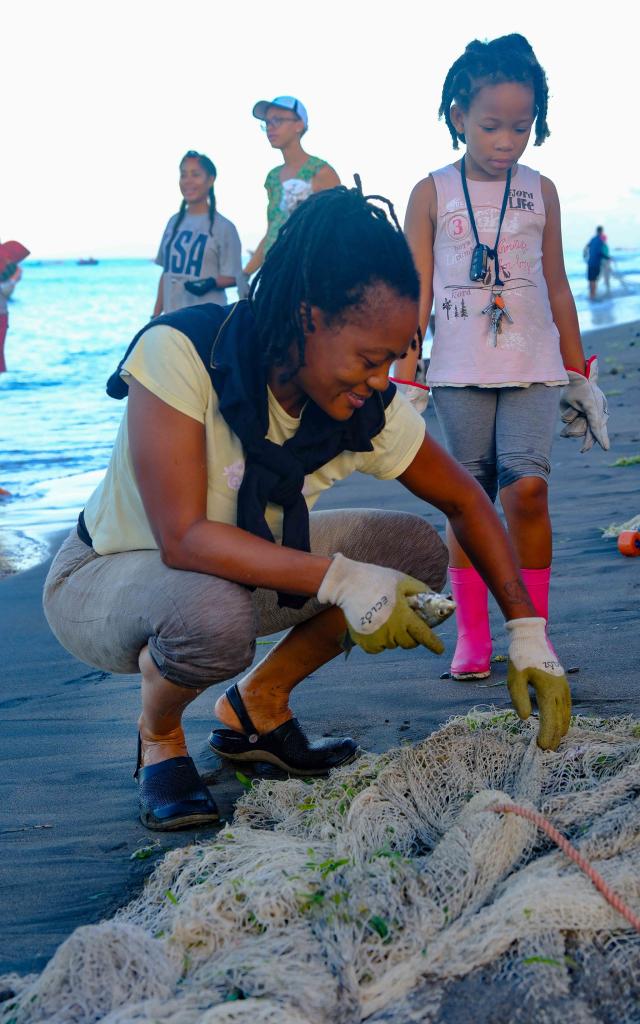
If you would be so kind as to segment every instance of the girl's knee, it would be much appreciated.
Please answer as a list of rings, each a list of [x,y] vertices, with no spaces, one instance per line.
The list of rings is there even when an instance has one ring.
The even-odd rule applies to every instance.
[[[546,511],[548,499],[548,487],[546,479],[536,476],[525,476],[515,480],[504,489],[503,498],[515,514],[522,516],[534,516]]]

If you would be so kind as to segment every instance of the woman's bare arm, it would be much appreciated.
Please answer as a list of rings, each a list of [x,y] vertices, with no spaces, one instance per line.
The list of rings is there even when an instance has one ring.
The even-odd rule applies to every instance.
[[[273,544],[231,525],[211,521],[206,518],[207,484],[205,434],[203,425],[165,403],[132,378],[129,384],[127,420],[130,447],[135,474],[149,522],[164,562],[173,568],[207,573],[244,584],[306,595],[315,595],[331,562],[329,558],[318,556]]]
[[[244,273],[248,275],[256,272],[262,264],[264,260],[264,249],[266,238],[266,234],[261,240],[244,268]]]
[[[419,182],[412,191],[407,210],[404,229],[414,260],[420,281],[419,322],[423,337],[426,332],[433,303],[433,272],[434,212],[437,206],[436,190],[432,178],[428,177]],[[415,379],[417,361],[420,354],[417,349],[410,349],[404,358],[396,363],[394,371],[396,376],[402,379],[411,381]]]
[[[542,260],[543,272],[547,286],[553,318],[560,334],[560,347],[564,365],[585,373],[585,360],[575,303],[566,274],[563,255],[560,206],[557,191],[553,183],[548,178],[542,177],[541,182],[546,218],[542,244]]]
[[[438,508],[446,515],[458,541],[491,590],[507,620],[536,615],[526,589],[521,581],[512,546],[493,505],[481,487],[466,470],[451,458],[428,434],[412,463],[399,479],[412,493]]]
[[[163,309],[163,275],[162,273],[159,280],[155,306],[154,304],[153,317],[158,316],[162,313]]]
[[[335,187],[340,185],[340,179],[336,172],[330,165],[327,164],[318,170],[311,180],[312,190],[314,193]]]

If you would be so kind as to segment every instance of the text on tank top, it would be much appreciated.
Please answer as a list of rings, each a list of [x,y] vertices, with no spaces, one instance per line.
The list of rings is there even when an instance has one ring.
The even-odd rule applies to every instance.
[[[489,316],[481,312],[491,301],[491,284],[470,281],[469,270],[475,240],[465,202],[460,171],[453,164],[432,173],[437,195],[437,228],[434,246],[434,275],[435,333],[428,378],[430,384],[489,385],[506,383],[565,382],[566,378],[559,347],[559,333],[554,323],[542,266],[542,239],[546,218],[539,173],[519,164],[512,178],[498,249],[501,277],[504,283],[503,296],[514,322],[509,324],[504,317],[495,345]],[[468,179],[468,187],[480,242],[492,247],[495,243],[505,186],[504,181],[481,182]]]

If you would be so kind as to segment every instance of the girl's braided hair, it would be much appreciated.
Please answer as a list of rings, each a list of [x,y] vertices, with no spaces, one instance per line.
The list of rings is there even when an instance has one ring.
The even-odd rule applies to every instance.
[[[198,160],[203,171],[210,177],[217,177],[217,172],[216,167],[212,160],[205,155],[193,150],[189,150],[182,158],[179,166],[181,167],[185,160],[192,158]],[[187,207],[187,202],[183,198],[174,224],[171,236],[165,250],[167,259],[174,241],[180,225],[186,213]],[[208,193],[209,207],[209,235],[211,236],[215,219],[216,211],[216,202],[213,184],[209,189]]]
[[[292,347],[297,349],[299,365],[304,365],[305,335],[313,332],[312,305],[322,310],[327,324],[339,324],[366,305],[370,287],[384,284],[400,297],[418,301],[419,281],[411,253],[391,202],[380,196],[363,194],[359,178],[356,174],[356,188],[340,186],[314,194],[299,205],[281,228],[250,288],[249,298],[263,347],[265,365],[283,366],[288,363]],[[373,201],[386,204],[385,210]]]
[[[534,92],[535,112],[535,145],[541,145],[550,133],[547,123],[548,87],[545,73],[527,39],[519,34],[511,34],[486,42],[475,40],[468,44],[463,54],[454,63],[445,77],[438,117],[444,117],[452,137],[454,149],[458,149],[458,141],[466,142],[464,136],[458,133],[451,119],[451,107],[454,102],[464,111],[468,111],[475,96],[484,85],[506,82],[519,82],[531,86]]]

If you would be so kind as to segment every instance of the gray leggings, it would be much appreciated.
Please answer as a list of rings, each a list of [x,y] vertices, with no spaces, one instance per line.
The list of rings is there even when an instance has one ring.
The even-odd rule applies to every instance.
[[[148,644],[152,657],[164,677],[180,685],[201,689],[236,675],[252,663],[256,637],[275,633],[312,618],[324,607],[312,597],[299,609],[279,608],[275,592],[259,588],[253,593],[241,585],[210,575],[166,567],[157,550],[140,550],[101,556],[85,545],[73,530],[64,542],[51,565],[44,587],[44,611],[53,632],[64,647],[80,660],[105,671],[126,674],[137,672],[139,651]],[[398,569],[441,591],[445,583],[448,559],[446,547],[432,526],[418,516],[402,512],[373,510],[316,511],[310,515],[311,552],[324,555],[340,552],[352,559]]]
[[[491,499],[495,501],[497,491],[524,477],[534,476],[548,481],[551,466],[550,455],[562,388],[536,383],[527,387],[490,388],[470,387],[432,387],[432,398],[448,452],[476,478]]]

